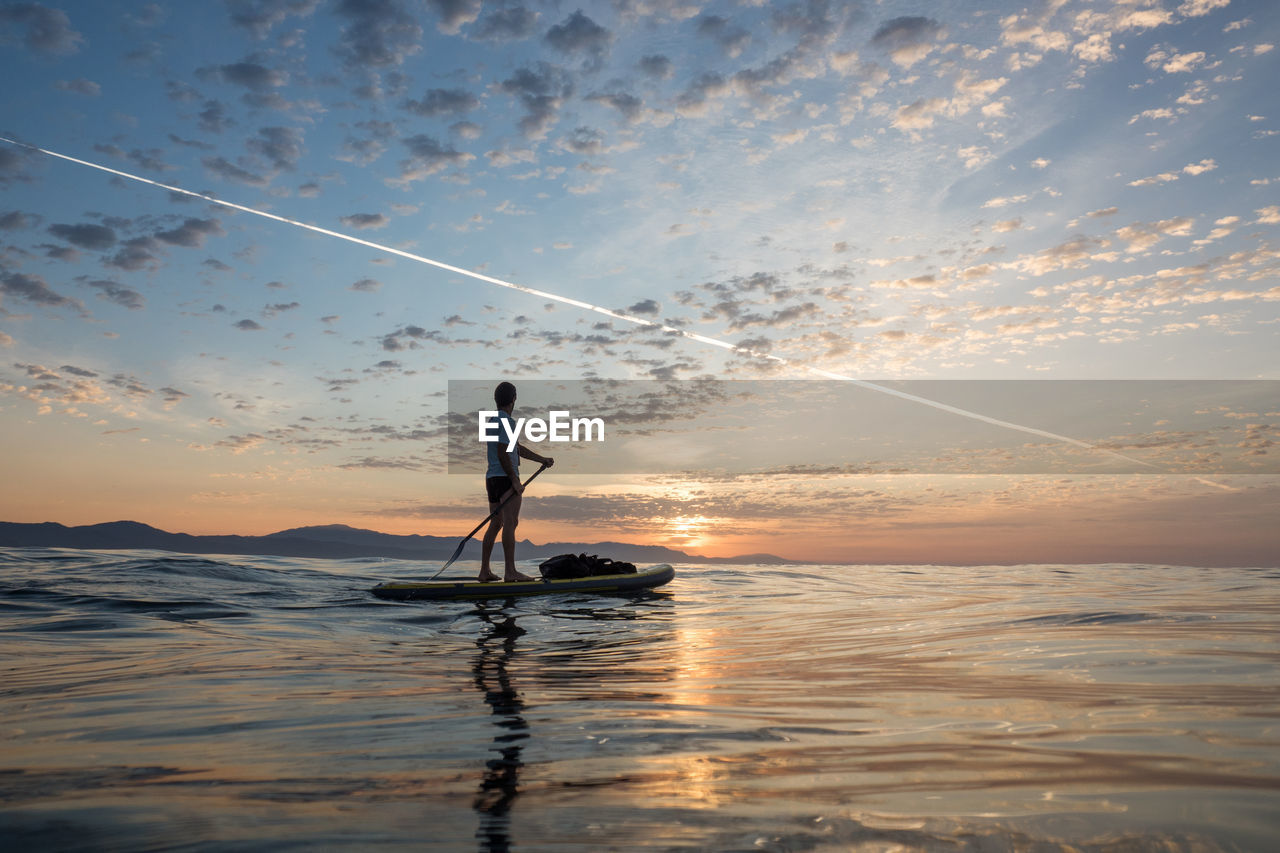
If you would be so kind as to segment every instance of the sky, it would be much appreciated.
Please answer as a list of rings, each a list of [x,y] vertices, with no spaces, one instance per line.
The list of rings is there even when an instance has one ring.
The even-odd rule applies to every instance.
[[[1226,400],[1200,385],[1177,423],[1150,416],[1150,400],[1112,398],[1107,419],[1084,425],[1055,381],[1280,380],[1280,6],[1268,0],[1051,0],[1036,3],[623,0],[578,3],[465,0],[228,0],[208,3],[0,2],[0,169],[0,520],[86,524],[127,518],[182,532],[263,534],[301,525],[339,523],[397,533],[462,535],[485,515],[480,472],[448,465],[449,381],[527,383],[516,414],[546,415],[545,382],[649,381],[656,410],[712,418],[725,398],[700,392],[711,381],[901,382],[906,389],[985,388],[947,416],[922,397],[876,434],[936,428],[905,468],[867,470],[853,446],[870,424],[858,404],[768,405],[775,414],[713,431],[649,432],[617,414],[609,433],[658,465],[575,472],[571,446],[529,492],[519,534],[539,542],[630,540],[715,556],[767,552],[816,562],[1117,562],[1277,565],[1279,399],[1266,383]],[[1086,468],[961,473],[942,464],[983,410],[1000,409],[1011,451],[1063,443],[1019,426],[1142,457],[1150,473],[1092,473]],[[184,190],[185,194],[34,150],[38,148]],[[704,455],[719,442],[733,450],[732,471]],[[831,439],[796,440],[828,419]],[[790,440],[798,456],[766,454]]]

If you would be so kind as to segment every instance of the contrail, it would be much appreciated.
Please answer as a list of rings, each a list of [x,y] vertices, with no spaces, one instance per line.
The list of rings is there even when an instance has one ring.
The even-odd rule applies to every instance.
[[[758,359],[770,361],[825,378],[849,382],[868,389],[977,421],[1103,453],[1131,463],[1152,467],[1158,466],[1071,437],[995,418],[884,386],[848,375],[819,368],[803,363],[624,313],[469,270],[427,257],[336,231],[164,183],[5,137],[0,136],[0,141],[49,156],[224,207],[273,220],[428,265],[491,284],[600,314],[612,318]]]

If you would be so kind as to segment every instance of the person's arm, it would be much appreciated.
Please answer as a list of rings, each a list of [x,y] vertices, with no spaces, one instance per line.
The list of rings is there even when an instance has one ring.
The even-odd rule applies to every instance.
[[[527,448],[522,444],[517,444],[517,452],[520,457],[531,460],[547,467],[551,467],[554,463],[553,457],[545,457]]]

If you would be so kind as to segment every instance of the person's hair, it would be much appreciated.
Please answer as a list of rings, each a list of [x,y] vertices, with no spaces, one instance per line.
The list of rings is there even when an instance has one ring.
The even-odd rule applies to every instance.
[[[516,388],[512,383],[505,381],[499,384],[495,389],[494,394],[494,399],[497,406],[501,409],[513,403],[516,398]]]

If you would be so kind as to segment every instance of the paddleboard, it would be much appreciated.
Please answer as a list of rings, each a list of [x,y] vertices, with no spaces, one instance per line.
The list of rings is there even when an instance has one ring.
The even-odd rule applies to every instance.
[[[530,582],[499,582],[481,583],[476,581],[460,582],[390,582],[377,585],[370,591],[377,597],[390,600],[472,600],[539,595],[567,592],[579,592],[603,594],[633,592],[660,586],[672,581],[675,571],[669,564],[662,564],[634,573],[591,576],[582,578],[554,579],[541,578]]]

